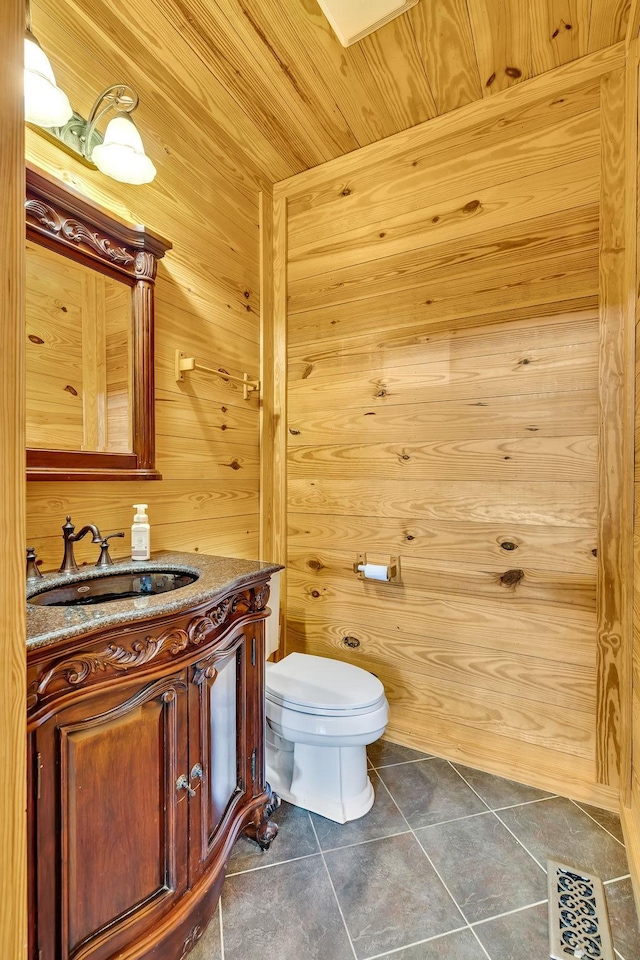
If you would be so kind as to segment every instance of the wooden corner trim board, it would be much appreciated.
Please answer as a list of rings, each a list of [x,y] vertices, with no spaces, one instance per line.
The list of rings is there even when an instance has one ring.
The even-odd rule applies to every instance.
[[[600,344],[599,381],[600,402],[599,453],[597,684],[596,774],[598,782],[620,787],[622,801],[628,804],[631,790],[632,664],[633,622],[634,406],[637,162],[637,40],[630,48],[627,68],[613,71],[601,78],[601,189],[600,212]]]
[[[632,0],[627,27],[625,42],[627,48],[635,40],[637,40],[640,33],[640,0]]]
[[[0,486],[0,545],[4,562],[0,586],[0,767],[3,775],[0,784],[0,956],[19,960],[27,957],[26,751],[26,640],[24,586],[25,509],[24,316],[24,132],[21,82],[24,11],[21,3],[0,4],[0,128],[3,134],[0,143],[0,215],[2,226],[0,233],[0,459],[3,465]]]
[[[637,910],[640,914],[640,819],[636,810],[628,807],[622,802],[620,808],[620,817],[634,895]]]
[[[360,171],[368,164],[377,164],[408,149],[418,150],[422,147],[432,147],[434,143],[474,125],[480,120],[487,122],[517,108],[532,104],[559,91],[564,92],[589,80],[625,66],[626,45],[624,41],[573,61],[499,92],[488,99],[478,100],[378,141],[274,184],[273,191],[274,200],[286,196],[291,198],[327,181],[332,176],[348,176],[352,169]]]

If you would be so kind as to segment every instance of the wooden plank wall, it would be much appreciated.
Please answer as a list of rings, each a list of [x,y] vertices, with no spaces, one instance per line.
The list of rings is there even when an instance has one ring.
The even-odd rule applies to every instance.
[[[174,378],[174,352],[177,348],[209,365],[242,377],[243,372],[259,375],[259,193],[264,184],[254,169],[247,169],[230,151],[222,158],[221,146],[207,131],[207,114],[186,116],[179,91],[155,85],[152,64],[168,37],[156,36],[143,63],[137,62],[132,34],[111,30],[104,5],[91,2],[80,9],[70,0],[37,0],[32,6],[34,30],[52,60],[58,81],[75,107],[86,116],[94,97],[105,87],[121,79],[135,84],[142,102],[135,116],[146,148],[159,171],[152,185],[133,187],[120,184],[77,163],[32,131],[27,129],[27,159],[77,187],[116,214],[145,225],[171,240],[173,248],[160,264],[156,289],[156,395],[157,463],[164,480],[150,483],[30,483],[28,491],[28,536],[49,570],[58,567],[62,553],[61,527],[68,512],[78,525],[95,521],[103,531],[130,529],[133,502],[149,502],[153,549],[181,549],[257,558],[259,527],[259,399],[243,400],[241,389],[203,374],[192,375],[178,386]],[[81,561],[94,562],[96,547],[83,541],[76,552]],[[127,556],[128,536],[112,543],[114,556]]]
[[[23,102],[22,82],[24,7],[20,2],[0,4],[0,128],[2,132],[0,144],[0,353],[0,548],[3,562],[0,583],[0,766],[4,774],[0,780],[0,957],[27,960],[26,808],[26,673],[24,588],[25,486],[24,423],[24,331]]]
[[[626,711],[624,545],[620,527],[624,481],[625,395],[617,387],[625,362],[619,298],[625,243],[618,234],[620,157],[612,155],[624,109],[624,50],[615,47],[493,97],[490,104],[468,107],[276,185],[273,197],[288,204],[288,649],[347,659],[375,672],[384,682],[391,707],[388,738],[609,808],[617,803]],[[402,584],[362,582],[351,568],[361,551],[374,563],[401,556]],[[344,644],[347,635],[360,641],[356,650]]]

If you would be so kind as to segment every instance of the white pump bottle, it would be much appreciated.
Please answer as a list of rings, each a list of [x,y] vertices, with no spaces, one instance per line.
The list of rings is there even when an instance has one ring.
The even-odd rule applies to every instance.
[[[148,504],[137,504],[133,506],[136,511],[133,524],[131,528],[131,559],[141,561],[150,559],[150,527],[146,512]]]

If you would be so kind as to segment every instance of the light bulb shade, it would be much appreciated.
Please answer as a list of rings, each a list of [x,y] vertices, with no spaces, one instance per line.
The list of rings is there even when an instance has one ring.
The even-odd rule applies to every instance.
[[[25,63],[24,80],[25,119],[29,122],[46,127],[63,127],[73,116],[71,105],[65,93],[57,87],[54,74],[47,56],[36,41],[27,36],[24,43],[24,59]]]
[[[121,182],[132,184],[142,184],[152,182],[157,172],[151,160],[146,156],[140,135],[128,113],[120,113],[109,122],[104,135],[104,142],[94,147],[91,158],[100,171]]]

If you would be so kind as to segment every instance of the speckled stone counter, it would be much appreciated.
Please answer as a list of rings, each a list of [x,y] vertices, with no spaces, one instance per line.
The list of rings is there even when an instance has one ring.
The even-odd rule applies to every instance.
[[[121,561],[108,568],[82,567],[77,574],[63,575],[58,573],[46,574],[40,580],[27,584],[27,649],[36,649],[103,628],[109,628],[177,613],[216,599],[250,581],[258,574],[270,575],[283,568],[278,564],[191,553],[167,552],[154,554],[150,561]],[[65,586],[77,581],[85,581],[111,573],[143,573],[155,571],[189,573],[199,577],[193,583],[176,590],[158,594],[124,599],[91,606],[63,607],[36,605],[28,602],[28,598],[57,586]]]

